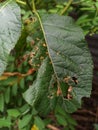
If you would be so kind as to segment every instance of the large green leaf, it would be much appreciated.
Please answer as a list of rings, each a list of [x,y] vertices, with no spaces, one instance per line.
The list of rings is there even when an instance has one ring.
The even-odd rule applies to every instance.
[[[58,99],[58,103],[63,107],[66,112],[70,113],[76,111],[76,109],[80,107],[81,98],[85,96],[89,96],[91,92],[92,84],[92,63],[91,56],[88,49],[87,45],[85,42],[83,33],[81,29],[75,25],[74,21],[69,17],[54,15],[45,14],[41,16],[42,23],[41,24],[44,36],[46,42],[50,60],[51,60],[51,64],[49,64],[49,59],[47,58],[43,60],[39,69],[38,68],[38,73],[34,83],[30,86],[30,87],[23,95],[24,99],[31,105],[36,107],[40,112],[44,111],[46,113],[51,109],[48,107],[52,105],[51,103],[51,97],[56,96],[55,95],[57,90],[56,89],[50,92],[49,91],[49,90],[53,85],[55,89],[56,88],[58,83],[58,86],[60,86],[62,91],[64,90],[60,99],[60,102]],[[72,94],[73,98],[72,100],[66,99],[65,98],[67,95],[68,87],[68,86],[72,86],[73,87]],[[68,81],[68,85],[66,85],[66,81],[64,79],[68,77],[70,77]],[[53,79],[54,85],[50,83],[53,76],[54,75],[55,75]],[[73,77],[77,79],[79,81],[77,82],[73,81]],[[43,108],[48,108],[49,110],[46,112]],[[66,89],[61,88],[63,87],[67,87]],[[52,93],[50,97],[49,93]],[[53,66],[53,71],[52,69]]]
[[[14,47],[16,43],[19,38],[21,30],[21,20],[20,9],[16,3],[12,0],[7,0],[9,1],[4,2],[1,4],[0,5],[0,75],[2,74],[5,69],[7,64],[8,56],[10,52]]]
[[[84,36],[82,31],[81,28],[76,25],[75,24],[72,18],[71,18],[67,16],[60,16],[53,14],[52,15],[46,14],[47,15],[43,14],[45,15],[41,15],[42,25],[42,27],[44,35],[46,41],[49,54],[49,56],[51,60],[53,66],[54,72],[57,78],[58,82],[63,82],[65,77],[72,77],[77,78],[78,82],[77,85],[71,78],[68,83],[68,84],[73,86],[74,93],[72,97],[79,101],[77,102],[81,102],[81,98],[85,96],[87,97],[90,96],[92,85],[92,70],[93,66],[92,65],[92,61],[90,53],[86,43],[84,39]]]

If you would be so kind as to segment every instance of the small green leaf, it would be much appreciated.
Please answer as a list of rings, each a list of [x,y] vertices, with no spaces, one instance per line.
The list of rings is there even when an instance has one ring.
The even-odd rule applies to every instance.
[[[39,129],[40,130],[44,129],[45,127],[44,121],[39,117],[35,117],[34,119],[34,123]]]
[[[34,107],[32,110],[32,115],[34,116],[38,114],[38,113]]]
[[[20,114],[20,112],[16,109],[9,109],[7,110],[8,116],[12,117],[16,117],[15,118],[19,116]]]
[[[11,121],[10,120],[3,118],[5,119],[1,119],[0,117],[0,128],[6,127],[10,128],[11,125]]]
[[[57,120],[60,125],[67,126],[67,124],[68,126],[67,121],[64,116],[63,116],[59,114],[57,114],[56,117]]]
[[[18,105],[21,106],[23,101],[23,98],[22,100],[21,95],[19,95],[18,98],[20,100],[17,100]]]
[[[22,115],[24,115],[30,111],[30,106],[27,104],[23,105],[20,109],[19,107],[19,111],[20,111]]]
[[[20,81],[20,86],[23,90],[25,86],[25,82],[23,77]]]
[[[3,93],[0,93],[0,111],[3,112],[4,110],[4,97]]]
[[[12,92],[13,96],[16,96],[18,91],[18,84],[16,82],[12,87]]]
[[[8,87],[5,91],[4,96],[5,99],[5,103],[9,103],[10,99],[10,87]]]
[[[72,117],[70,114],[66,113],[66,119],[68,122],[70,124],[74,126],[78,125],[77,124],[76,120],[73,118]]]
[[[64,110],[65,109],[61,109],[63,108],[59,105],[56,105],[55,114],[59,114],[58,113],[62,115],[66,116],[66,114]]]
[[[75,127],[73,125],[69,125],[69,129],[71,130],[75,130]]]
[[[19,124],[19,129],[21,129],[27,126],[28,126],[28,125],[32,118],[32,115],[30,114],[25,115],[21,120],[20,118],[19,122],[18,126]]]

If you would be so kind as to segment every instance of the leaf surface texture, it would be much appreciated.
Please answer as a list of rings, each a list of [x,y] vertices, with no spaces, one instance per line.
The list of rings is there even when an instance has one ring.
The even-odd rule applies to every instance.
[[[0,75],[2,74],[5,69],[7,65],[8,57],[10,53],[10,52],[14,47],[17,42],[17,41],[19,38],[21,30],[21,22],[20,9],[16,3],[12,0],[8,0],[10,1],[3,2],[0,6]]]

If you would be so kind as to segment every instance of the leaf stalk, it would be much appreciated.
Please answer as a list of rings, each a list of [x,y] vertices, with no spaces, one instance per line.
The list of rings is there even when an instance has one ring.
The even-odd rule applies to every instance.
[[[60,15],[62,15],[67,11],[71,4],[72,4],[73,0],[69,0],[67,4],[62,11]]]
[[[26,5],[26,2],[24,2],[20,0],[16,0],[17,3],[24,5]]]

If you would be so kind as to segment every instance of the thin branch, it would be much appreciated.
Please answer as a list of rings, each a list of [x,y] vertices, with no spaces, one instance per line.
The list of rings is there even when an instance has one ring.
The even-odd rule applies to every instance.
[[[52,130],[60,130],[60,129],[50,124],[48,124],[47,127],[48,128]]]
[[[26,2],[24,2],[20,0],[16,0],[17,3],[24,5],[26,5]]]
[[[93,112],[85,109],[81,109],[83,110],[79,110],[72,115],[77,114],[85,114],[85,113],[89,114],[93,116],[96,116],[96,113]]]
[[[60,15],[62,15],[67,11],[71,4],[72,4],[73,0],[69,0],[66,6],[65,7],[62,11]]]
[[[22,74],[18,72],[4,72],[2,76],[7,76],[8,77],[15,76],[24,77],[32,74],[37,70],[33,69],[29,69],[27,73],[26,74]]]
[[[95,118],[96,117],[89,117],[91,118],[87,117],[78,115],[74,115],[72,116],[76,121],[87,122],[94,122]]]

